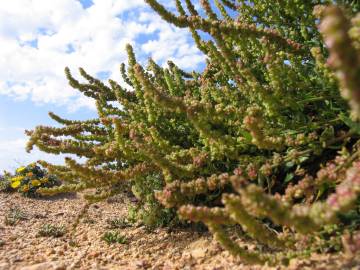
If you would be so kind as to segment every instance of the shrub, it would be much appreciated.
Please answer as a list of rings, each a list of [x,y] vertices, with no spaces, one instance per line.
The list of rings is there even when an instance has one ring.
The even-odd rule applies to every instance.
[[[55,186],[59,186],[61,183],[55,175],[48,174],[47,171],[38,166],[34,163],[33,163],[26,166],[22,166],[16,169],[14,176],[9,173],[6,173],[2,181],[0,181],[4,183],[2,185],[6,187],[6,190],[16,190],[21,193],[25,196],[31,197],[35,197],[41,195],[36,192],[40,188],[50,188]]]
[[[131,46],[127,46],[129,65],[122,64],[120,69],[126,86],[109,79],[109,86],[80,69],[80,73],[88,82],[82,83],[75,79],[67,68],[65,72],[71,86],[96,101],[99,118],[85,121],[69,121],[50,112],[50,117],[64,126],[60,128],[39,126],[27,133],[30,137],[27,148],[28,152],[35,146],[48,153],[68,153],[87,158],[83,165],[67,157],[65,166],[55,166],[42,161],[42,165],[66,181],[61,187],[40,190],[43,194],[97,188],[101,192],[88,197],[89,200],[100,200],[128,189],[139,199],[142,215],[136,216],[155,224],[163,218],[164,207],[178,212],[182,219],[205,223],[218,241],[234,255],[249,263],[274,265],[287,262],[293,257],[306,255],[318,242],[319,236],[327,246],[335,245],[332,237],[324,236],[324,230],[330,225],[347,226],[341,215],[358,206],[357,198],[360,192],[360,159],[359,154],[360,120],[360,44],[359,5],[357,1],[249,1],[214,0],[217,12],[208,0],[200,1],[205,17],[201,17],[190,0],[185,0],[187,12],[182,1],[176,0],[177,14],[170,12],[155,0],[145,0],[164,20],[180,28],[189,28],[198,47],[207,57],[206,68],[201,72],[186,72],[170,61],[167,67],[161,67],[150,59],[146,69],[138,63]],[[261,244],[270,248],[271,253],[265,253],[260,249],[251,250],[237,244],[228,234],[227,227],[238,223],[247,234]],[[210,36],[206,41],[202,38],[205,31]]]
[[[5,225],[14,226],[20,221],[28,219],[25,213],[19,208],[17,207],[13,207],[15,208],[10,208],[8,212],[5,216],[4,223]]]
[[[126,228],[131,226],[127,220],[122,218],[113,218],[115,219],[110,219],[106,220],[107,223],[110,229],[121,229]]]
[[[126,244],[128,241],[126,237],[122,235],[121,236],[118,232],[110,231],[109,231],[104,233],[101,239],[106,242],[106,243],[110,245],[111,244],[117,243],[122,244]]]
[[[66,228],[62,225],[47,224],[43,224],[40,228],[37,235],[41,237],[55,237],[55,238],[63,236],[66,232]]]
[[[149,229],[151,229],[168,225],[172,222],[173,223],[177,222],[176,213],[173,209],[166,209],[156,200],[154,191],[163,189],[163,180],[161,175],[157,174],[152,174],[150,175],[137,177],[132,181],[131,186],[131,190],[133,194],[138,200],[136,204],[131,207],[128,218],[134,222],[140,221],[143,224]]]

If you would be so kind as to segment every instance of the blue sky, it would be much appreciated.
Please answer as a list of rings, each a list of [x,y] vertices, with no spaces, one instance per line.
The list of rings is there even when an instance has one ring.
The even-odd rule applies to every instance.
[[[20,165],[40,159],[45,159],[57,163],[62,163],[62,157],[50,156],[37,151],[27,154],[24,150],[26,139],[24,129],[31,129],[37,125],[55,125],[47,115],[49,110],[70,119],[87,119],[95,116],[94,105],[92,101],[80,95],[67,84],[63,71],[68,65],[77,77],[77,67],[82,66],[91,74],[95,74],[103,80],[110,78],[120,81],[119,64],[127,61],[124,48],[127,43],[132,44],[140,61],[144,62],[150,56],[163,66],[169,58],[185,69],[199,68],[203,65],[204,57],[196,48],[187,30],[174,28],[163,21],[140,0],[54,0],[50,1],[36,0],[13,0],[0,3],[0,41],[1,45],[0,56],[0,170],[11,170]],[[159,1],[172,8],[172,1]]]

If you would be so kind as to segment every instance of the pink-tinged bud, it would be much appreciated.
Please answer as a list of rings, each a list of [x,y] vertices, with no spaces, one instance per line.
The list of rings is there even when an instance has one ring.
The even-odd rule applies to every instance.
[[[247,169],[247,172],[248,176],[251,180],[255,180],[257,177],[257,173],[256,169],[253,165],[249,165]]]
[[[234,175],[238,176],[242,176],[243,172],[243,170],[239,167],[235,169],[234,168],[233,174],[234,172]]]
[[[353,195],[353,192],[350,186],[349,186],[342,185],[338,186],[336,190],[337,196],[346,197]]]
[[[336,194],[333,194],[329,196],[327,200],[327,204],[331,206],[332,207],[337,208],[339,206],[338,202],[338,198]]]
[[[272,169],[271,164],[267,163],[263,165],[260,169],[262,174],[266,176],[270,176],[272,173]]]
[[[171,197],[172,193],[170,190],[166,189],[163,191],[163,194],[164,198],[169,199]]]

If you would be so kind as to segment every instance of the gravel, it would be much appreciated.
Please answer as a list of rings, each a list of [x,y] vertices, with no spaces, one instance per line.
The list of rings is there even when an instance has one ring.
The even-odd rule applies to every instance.
[[[243,265],[239,260],[232,257],[217,244],[209,233],[200,233],[189,230],[174,229],[170,233],[166,228],[150,232],[143,227],[132,226],[114,230],[125,236],[128,240],[128,244],[108,244],[101,239],[102,235],[109,230],[108,219],[125,217],[129,203],[126,197],[105,201],[91,206],[87,213],[81,220],[75,231],[71,230],[74,222],[86,203],[80,194],[72,194],[60,195],[45,199],[32,199],[23,197],[19,194],[10,194],[0,193],[0,270],[16,269],[31,270],[100,269],[139,269],[184,270],[188,269],[213,270],[239,269],[243,270],[252,269],[285,269],[280,267],[276,268]],[[337,255],[315,255],[304,261],[292,261],[288,269],[360,269],[360,256],[353,258],[347,258],[341,254]],[[38,231],[45,224],[49,224],[66,227],[66,235],[59,237],[38,237]],[[5,217],[14,207],[23,212],[27,218],[22,220],[18,220],[14,226],[4,224]]]

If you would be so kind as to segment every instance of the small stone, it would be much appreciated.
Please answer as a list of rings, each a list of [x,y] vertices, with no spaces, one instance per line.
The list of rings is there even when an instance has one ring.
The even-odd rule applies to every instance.
[[[85,234],[82,235],[82,240],[85,241],[89,240],[88,239],[88,236]]]
[[[13,235],[9,237],[9,240],[14,241],[18,238],[17,237],[16,235]]]
[[[144,269],[148,269],[151,265],[145,260],[139,260],[141,261],[136,261],[135,264],[136,267]]]
[[[15,255],[15,259],[14,257],[13,262],[19,262],[23,261],[22,257],[17,255],[16,257]]]
[[[199,248],[200,249],[195,249],[190,252],[192,253],[190,253],[193,258],[202,258],[206,256],[207,249],[203,249]]]
[[[100,253],[96,251],[92,251],[94,252],[89,253],[88,258],[97,258],[100,254]]]
[[[48,255],[55,254],[55,250],[54,249],[50,249],[48,250],[47,250],[46,254]]]
[[[21,270],[47,270],[51,269],[56,270],[65,270],[66,268],[64,264],[65,263],[59,262],[45,262],[43,263],[33,264],[33,265],[22,267]]]
[[[10,269],[10,267],[8,263],[0,263],[0,270],[5,270]]]

